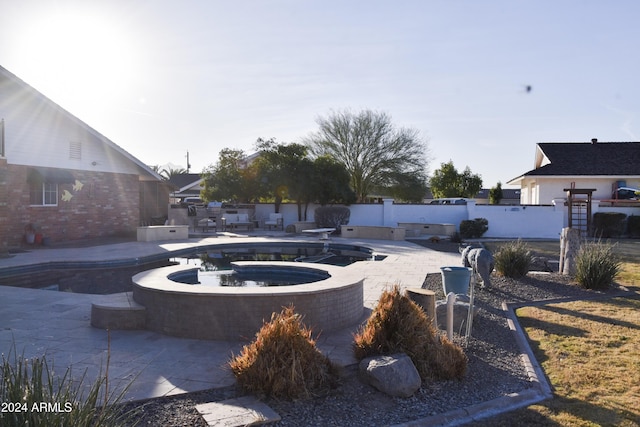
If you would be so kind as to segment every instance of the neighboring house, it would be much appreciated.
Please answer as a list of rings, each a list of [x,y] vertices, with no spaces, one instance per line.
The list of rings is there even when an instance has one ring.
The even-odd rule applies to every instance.
[[[594,200],[609,200],[617,187],[627,187],[640,188],[640,142],[599,142],[595,138],[589,143],[537,143],[534,169],[508,182],[511,185],[521,185],[521,203],[538,205],[551,204],[554,199],[565,199],[569,188],[596,190],[592,194]]]
[[[502,188],[502,192],[503,196],[499,203],[501,205],[516,205],[520,204],[520,196],[521,190],[513,188]],[[489,204],[490,202],[489,197],[490,189],[481,189],[478,193],[474,198],[477,204]]]
[[[171,192],[171,203],[177,204],[183,199],[187,197],[200,197],[200,192],[203,188],[203,179],[200,174],[185,173],[181,174],[172,175],[170,179],[167,182],[174,187],[174,191]]]
[[[56,242],[103,236],[134,234],[138,225],[160,221],[167,216],[169,188],[159,175],[136,158],[5,69],[0,67],[0,252],[24,242],[26,229],[35,229],[41,236]]]

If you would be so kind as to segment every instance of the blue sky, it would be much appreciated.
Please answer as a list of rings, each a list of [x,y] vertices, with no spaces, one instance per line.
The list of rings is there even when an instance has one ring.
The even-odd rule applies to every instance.
[[[633,1],[542,0],[532,1],[324,1],[108,0],[24,0],[4,4],[0,16],[0,64],[146,163],[185,166],[188,149],[193,173],[215,162],[220,148],[233,147],[250,152],[257,137],[295,143],[317,129],[316,119],[338,109],[375,109],[390,114],[396,125],[418,129],[431,149],[430,171],[451,159],[460,171],[467,166],[482,176],[486,188],[508,181],[532,168],[536,142],[638,141],[640,104],[640,54],[636,51],[640,43],[640,3]]]

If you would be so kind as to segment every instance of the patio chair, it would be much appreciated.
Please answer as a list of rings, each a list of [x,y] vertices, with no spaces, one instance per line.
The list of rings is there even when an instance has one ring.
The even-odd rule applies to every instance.
[[[270,230],[273,226],[275,229],[279,229],[283,230],[283,215],[280,213],[271,213],[268,219],[264,221],[264,226]]]

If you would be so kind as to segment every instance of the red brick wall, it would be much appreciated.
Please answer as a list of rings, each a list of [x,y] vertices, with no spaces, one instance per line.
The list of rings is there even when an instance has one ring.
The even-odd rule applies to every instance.
[[[58,184],[58,206],[30,206],[29,193],[29,185],[27,181],[28,166],[8,165],[8,182],[7,225],[5,234],[8,245],[15,246],[23,243],[24,227],[28,224],[33,224],[41,230],[43,237],[48,237],[53,242],[57,242],[116,235],[134,234],[139,222],[140,209],[139,192],[139,180],[137,175],[133,175],[83,171],[71,171],[75,179],[82,183],[82,189],[71,183]],[[61,200],[65,190],[73,197],[68,201]],[[2,221],[2,212],[0,207],[0,221]]]

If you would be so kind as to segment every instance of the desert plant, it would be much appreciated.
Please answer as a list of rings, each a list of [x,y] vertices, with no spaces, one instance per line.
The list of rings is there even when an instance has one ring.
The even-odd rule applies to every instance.
[[[614,212],[598,212],[593,215],[593,227],[595,236],[604,238],[617,237],[621,236],[624,232],[624,229],[626,214]]]
[[[314,210],[314,216],[316,224],[319,228],[326,228],[326,227],[339,229],[341,225],[346,225],[349,223],[350,215],[350,209],[342,206],[320,206]]]
[[[461,221],[460,226],[460,233],[463,238],[480,238],[488,229],[488,220],[484,218],[477,218],[473,220],[465,220]]]
[[[461,348],[440,335],[422,309],[407,297],[401,294],[397,285],[383,292],[376,307],[368,319],[366,323],[354,337],[354,349],[355,357],[359,360],[369,356],[378,355],[387,355],[397,353],[406,353],[412,360],[423,380],[436,379],[447,379],[462,378],[465,374],[468,360]]]
[[[300,315],[295,313],[293,306],[285,307],[280,313],[273,313],[270,322],[265,322],[252,343],[243,347],[240,355],[234,357],[229,363],[239,385],[246,391],[260,395],[278,398],[309,398],[327,391],[338,384],[338,375],[336,367],[317,348],[311,336],[311,330],[304,325]]]
[[[450,237],[450,241],[453,243],[462,243],[463,241],[462,237],[458,231],[454,231],[449,237]]]
[[[524,276],[528,273],[530,265],[532,261],[532,255],[526,243],[520,240],[516,240],[502,245],[494,255],[494,263],[496,271],[503,276],[513,278],[518,278]]]
[[[621,266],[621,262],[614,252],[613,245],[600,242],[587,242],[582,244],[576,258],[576,272],[575,278],[580,285],[588,289],[606,289],[611,285],[620,271]]]
[[[109,394],[106,389],[107,376],[100,376],[89,388],[85,397],[86,371],[79,381],[73,379],[69,367],[62,378],[55,376],[53,366],[50,366],[45,357],[35,357],[30,359],[17,355],[14,349],[6,358],[3,354],[0,370],[0,402],[9,405],[0,412],[0,426],[109,426],[130,425],[131,412],[124,411],[118,405],[122,399],[124,391],[117,394]]]

